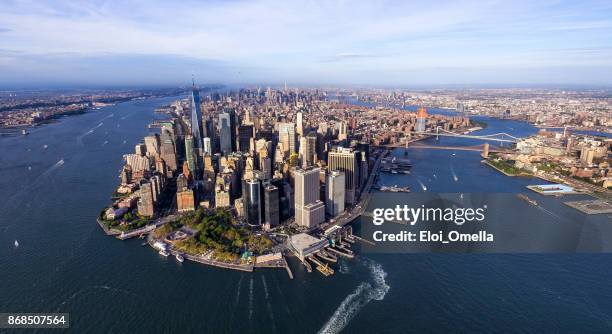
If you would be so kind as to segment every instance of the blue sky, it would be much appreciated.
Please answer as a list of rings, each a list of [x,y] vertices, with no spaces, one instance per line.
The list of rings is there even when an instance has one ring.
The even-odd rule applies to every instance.
[[[150,0],[130,1],[22,1],[0,0],[0,85],[86,84],[91,85],[188,84],[193,72],[200,83],[272,83],[337,85],[407,86],[482,84],[555,84],[612,85],[612,1],[487,1],[278,1],[264,0],[242,1],[199,1],[159,2]]]

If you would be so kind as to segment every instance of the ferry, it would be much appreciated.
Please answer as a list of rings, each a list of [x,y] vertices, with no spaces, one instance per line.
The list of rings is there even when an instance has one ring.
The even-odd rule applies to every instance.
[[[381,186],[379,190],[381,191],[394,192],[410,192],[410,188],[408,186],[404,187],[399,187],[396,185],[392,186]]]
[[[184,262],[184,257],[180,254],[177,253],[175,257],[177,261],[182,262],[180,263]]]
[[[527,202],[532,205],[536,206],[538,205],[537,201],[530,198],[527,195],[523,194],[518,194],[517,197]]]
[[[164,249],[163,249],[159,251],[159,254],[165,257],[168,257],[170,255],[169,252]]]

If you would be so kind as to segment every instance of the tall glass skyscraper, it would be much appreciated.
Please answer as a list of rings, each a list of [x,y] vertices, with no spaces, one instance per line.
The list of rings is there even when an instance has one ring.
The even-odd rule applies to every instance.
[[[191,133],[193,137],[194,148],[198,149],[202,149],[202,122],[201,105],[201,101],[198,88],[197,90],[194,83],[192,87],[191,104]]]

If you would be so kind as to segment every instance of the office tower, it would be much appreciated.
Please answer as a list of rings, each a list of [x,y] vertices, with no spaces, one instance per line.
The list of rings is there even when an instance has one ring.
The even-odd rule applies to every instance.
[[[205,122],[204,123],[205,127],[205,131],[204,136],[210,138],[210,146],[212,150],[210,154],[212,155],[218,152],[218,146],[217,148],[218,143],[215,124],[214,119],[207,117]]]
[[[340,171],[332,171],[328,173],[326,180],[326,202],[325,202],[327,214],[332,217],[335,217],[344,212],[345,198],[345,174]]]
[[[239,128],[238,132],[239,142],[239,151],[247,153],[250,149],[251,139],[254,138],[254,130],[253,125],[240,125]]]
[[[191,134],[194,139],[194,148],[197,150],[202,148],[202,144],[203,130],[202,125],[201,102],[199,92],[196,88],[194,82],[192,86],[191,103]]]
[[[160,143],[159,136],[157,134],[153,135],[144,137],[144,140],[146,149],[146,153],[147,155],[156,157],[159,156],[160,152]]]
[[[295,220],[296,224],[310,228],[314,227],[324,221],[324,205],[319,199],[319,178],[320,168],[313,168],[308,170],[297,170],[294,175],[295,177]],[[320,212],[322,208],[323,217],[321,220]]]
[[[135,173],[141,171],[149,171],[151,170],[151,166],[150,162],[149,157],[139,155],[135,154],[127,154],[123,156],[125,163],[131,167],[132,173]]]
[[[276,226],[280,223],[280,212],[279,193],[279,189],[275,186],[270,184],[264,187],[264,223],[269,225],[270,229]]]
[[[345,175],[345,203],[352,205],[355,203],[357,195],[357,190],[359,182],[358,154],[356,151],[346,148],[339,147],[328,153],[328,171],[330,172],[337,170],[343,172]]]
[[[165,176],[169,173],[168,172],[165,162],[161,157],[157,156],[155,159],[155,170]]]
[[[289,157],[292,153],[296,153],[296,147],[295,127],[294,123],[278,123],[279,141],[283,146],[284,151]]]
[[[235,113],[233,109],[228,109],[219,115],[220,143],[220,148],[222,153],[226,155],[236,151],[236,147],[235,132],[236,130]]]
[[[303,226],[307,227],[311,229],[317,226],[325,221],[325,206],[323,202],[319,200],[315,202],[304,205],[303,210]]]
[[[300,159],[302,163],[302,167],[312,166],[316,163],[316,159],[317,141],[316,134],[312,133],[307,136],[300,138]]]
[[[303,114],[302,112],[298,112],[296,115],[296,131],[299,136],[304,136]]]
[[[348,129],[347,124],[345,121],[341,121],[338,126],[338,131],[339,129],[338,136],[338,140],[342,141],[347,139],[348,137]]]
[[[457,102],[456,112],[457,111],[459,113],[463,113],[465,112],[465,108],[463,103],[461,102]]]
[[[126,185],[131,183],[132,181],[132,167],[128,164],[126,164],[122,169],[120,174],[121,182],[122,185]]]
[[[245,210],[245,214],[248,224],[252,226],[260,225],[262,223],[262,219],[261,208],[262,204],[261,202],[262,198],[260,190],[260,181],[253,179],[251,180],[245,180],[243,183],[243,202]]]
[[[195,198],[194,191],[191,189],[185,187],[178,190],[176,194],[177,206],[178,211],[180,212],[195,211]]]
[[[211,138],[209,137],[204,137],[203,140],[203,150],[202,148],[203,155],[212,155],[213,153]]]
[[[140,143],[136,145],[135,146],[135,154],[139,155],[140,156],[145,156],[146,154],[146,148],[145,144]]]
[[[272,178],[273,169],[272,166],[272,160],[267,156],[260,156],[259,161],[259,169],[261,170],[263,177],[264,181]]]
[[[197,166],[196,162],[197,157],[195,152],[194,151],[194,137],[190,135],[186,135],[188,136],[185,136],[185,153],[187,165],[190,171],[195,175],[197,175]]]
[[[165,161],[168,172],[168,177],[172,177],[172,173],[177,170],[177,163],[176,152],[173,135],[169,129],[165,127],[162,127],[161,136],[160,135],[161,144],[160,157]]]
[[[421,106],[418,110],[417,113],[417,117],[415,129],[416,132],[424,132],[426,129],[427,113],[425,108]]]
[[[150,182],[144,179],[143,178],[140,182],[139,199],[137,205],[139,214],[146,217],[152,217],[154,214],[154,204],[153,197],[152,186]]]

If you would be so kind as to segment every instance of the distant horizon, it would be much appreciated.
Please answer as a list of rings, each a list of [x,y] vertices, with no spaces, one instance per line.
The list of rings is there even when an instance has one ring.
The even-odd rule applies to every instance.
[[[77,2],[66,0],[35,2],[8,0],[0,3],[0,87],[65,86],[110,86],[175,85],[189,83],[193,73],[199,83],[249,84],[254,82],[287,83],[298,86],[310,85],[398,87],[479,86],[499,85],[612,86],[612,2],[604,0],[573,1],[565,0],[525,1],[429,1],[415,0],[400,2],[337,1],[283,2],[268,0],[149,2],[129,1]]]
[[[612,85],[566,84],[557,84],[553,83],[543,84],[506,84],[502,83],[494,84],[449,84],[413,85],[408,84],[404,85],[377,85],[355,84],[317,84],[311,83],[299,84],[293,84],[287,83],[287,89],[367,89],[398,90],[413,90],[417,91],[438,90],[447,90],[498,89],[532,89],[555,90],[608,90],[612,91]],[[183,89],[187,90],[191,89],[191,84],[103,84],[83,84],[79,83],[63,84],[43,84],[39,83],[26,85],[4,85],[0,83],[0,92],[23,91],[68,91],[72,90],[76,91],[97,90],[130,90]],[[270,87],[275,89],[284,88],[285,82],[253,83],[196,83],[196,87],[203,89],[217,86],[221,89],[264,88]]]

